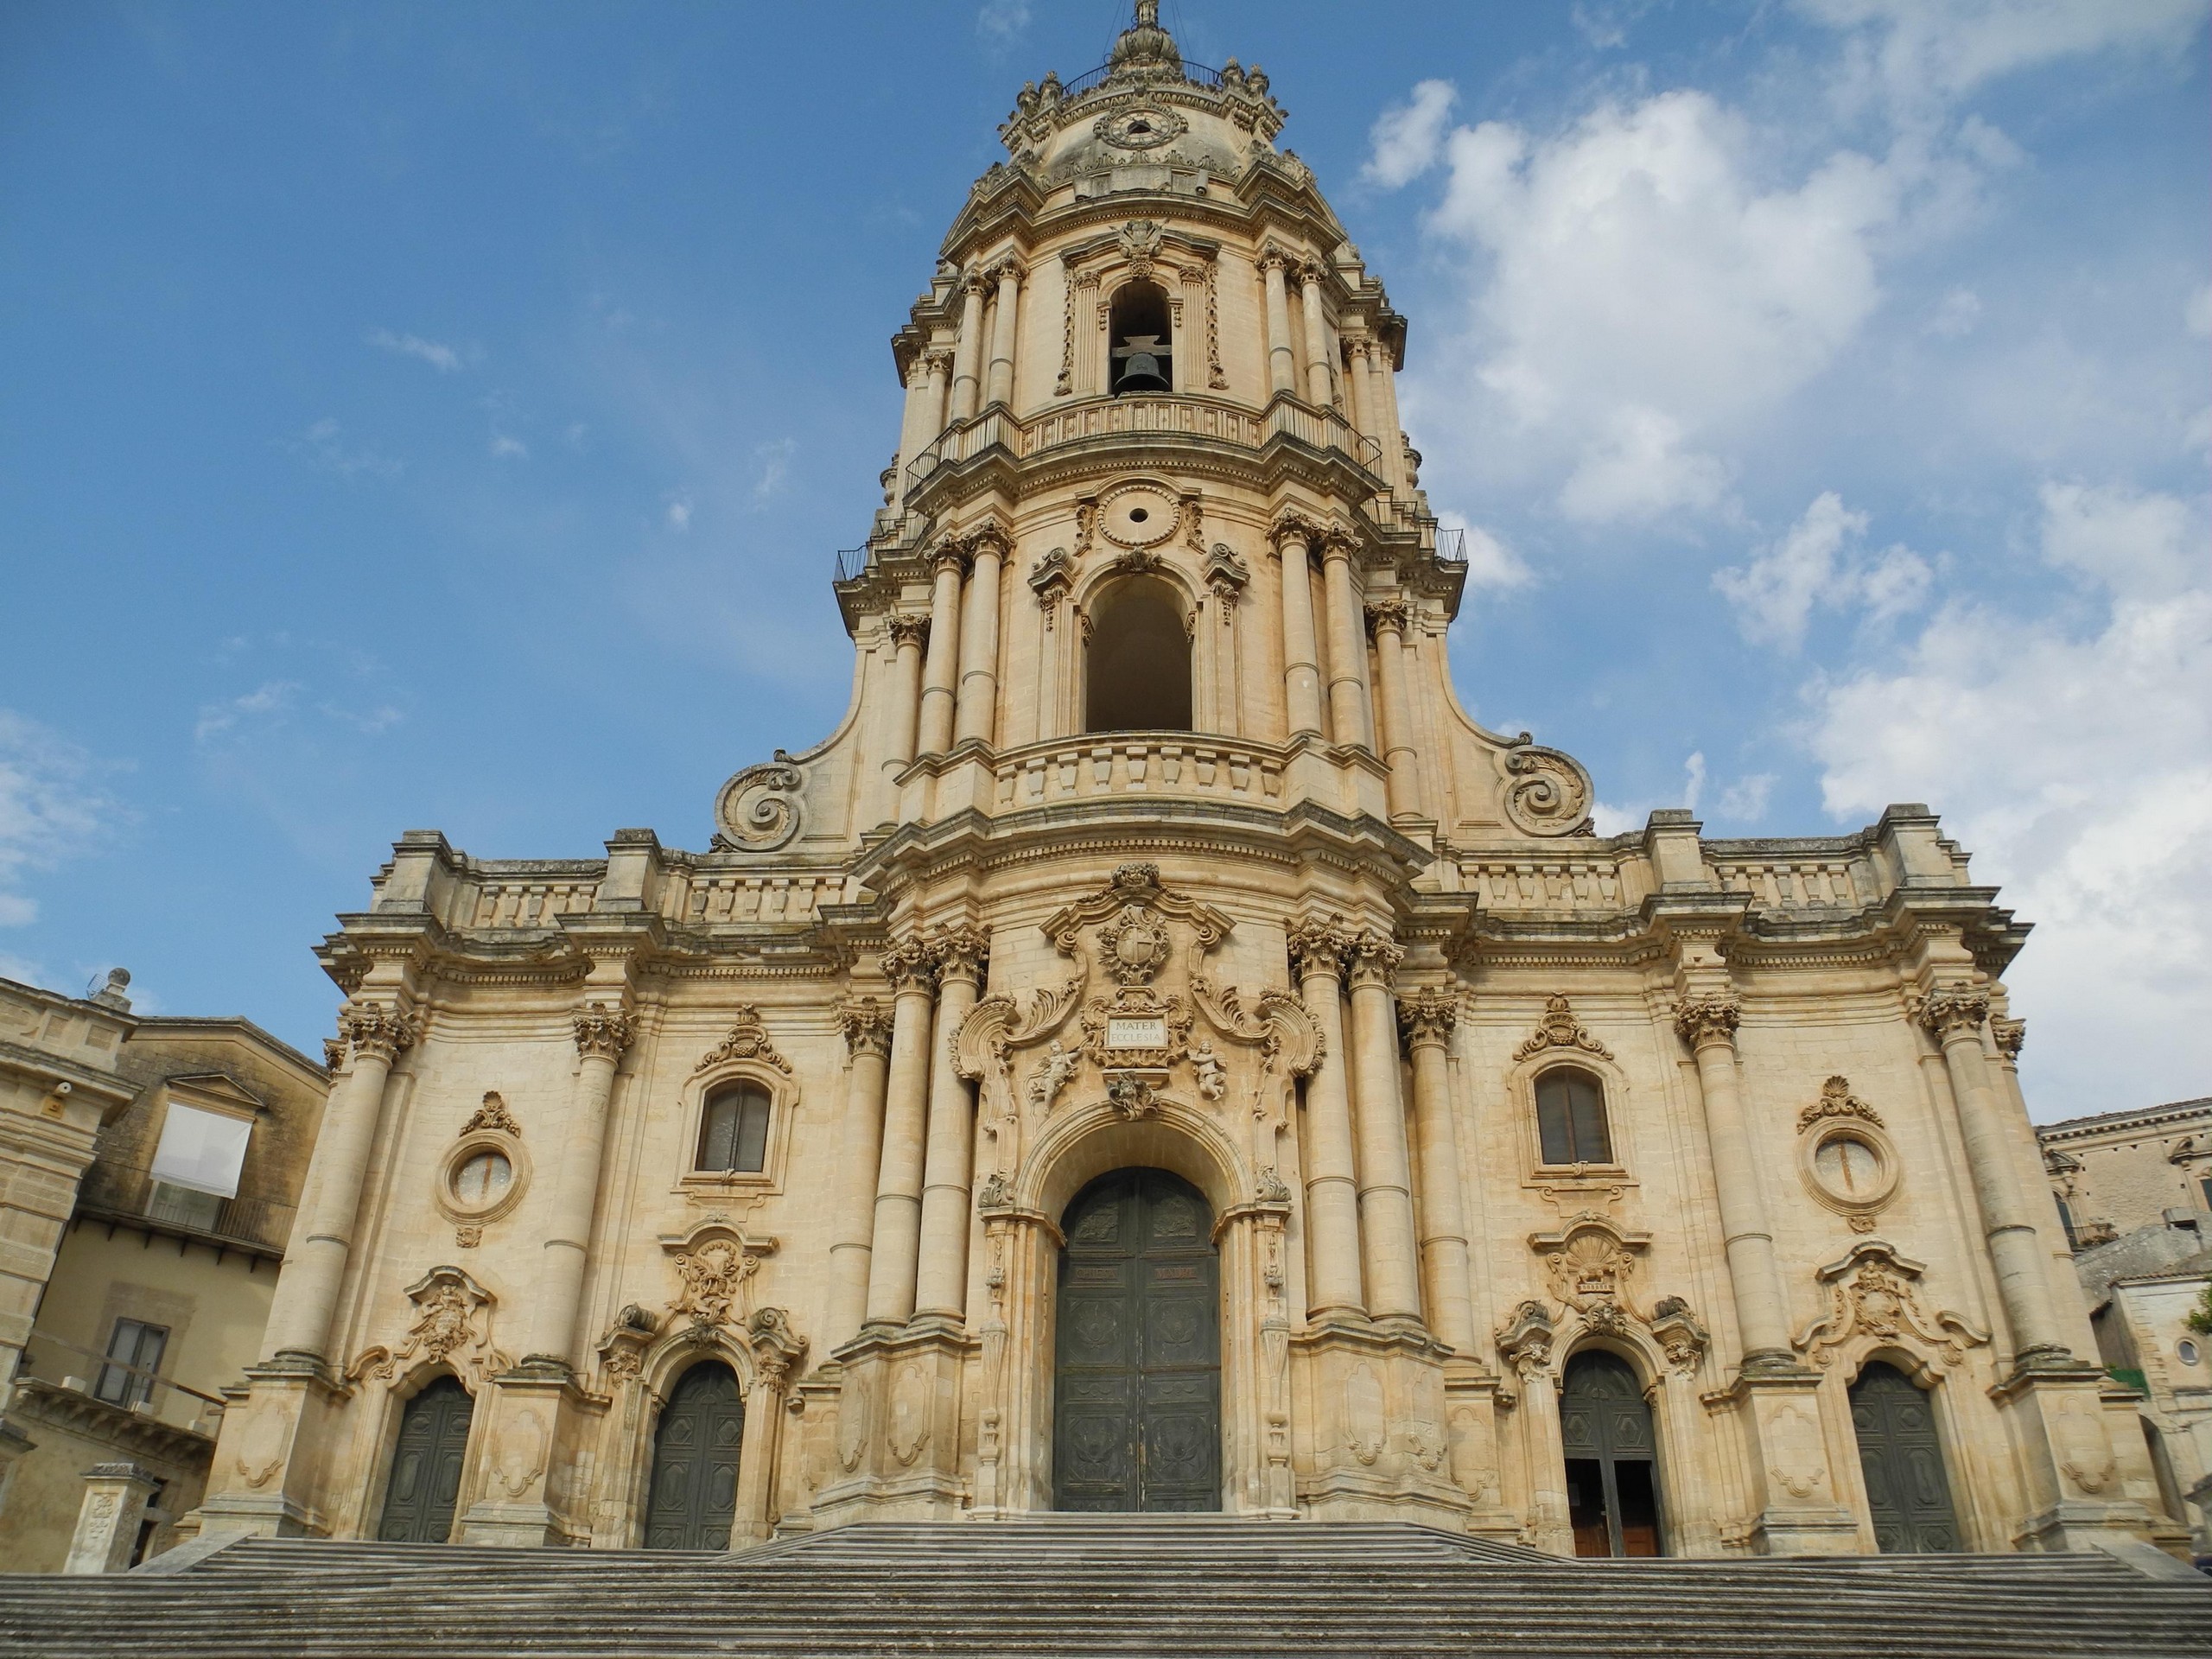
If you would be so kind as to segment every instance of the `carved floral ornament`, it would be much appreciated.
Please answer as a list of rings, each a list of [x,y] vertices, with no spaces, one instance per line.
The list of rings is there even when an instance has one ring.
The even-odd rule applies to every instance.
[[[397,1008],[372,1003],[351,1002],[340,1011],[338,1020],[340,1037],[357,1058],[366,1054],[390,1062],[416,1041],[420,1033],[420,1020]]]
[[[691,1075],[695,1077],[720,1066],[741,1062],[771,1067],[788,1077],[792,1074],[792,1066],[776,1051],[756,1006],[743,1005],[735,1009],[736,1019],[727,1037],[704,1054]]]
[[[1913,1019],[1942,1041],[1959,1036],[1974,1036],[1988,1016],[1989,999],[1986,993],[1965,988],[1951,988],[1935,990],[1914,1000],[1910,1007]]]
[[[409,1363],[443,1365],[481,1385],[487,1377],[511,1368],[511,1360],[493,1344],[490,1327],[494,1296],[464,1270],[453,1265],[433,1268],[404,1291],[415,1311],[405,1338],[397,1348],[372,1345],[364,1350],[346,1370],[348,1380],[371,1379],[389,1382],[397,1380]]]
[[[512,1116],[501,1095],[496,1091],[486,1091],[479,1108],[461,1127],[457,1133],[460,1137],[480,1131],[505,1135],[519,1139],[522,1133],[520,1126]]]
[[[572,1015],[575,1040],[581,1058],[602,1058],[618,1060],[634,1039],[635,1028],[632,1015],[619,1008],[610,1008],[603,1001],[593,1000]]]
[[[1824,1120],[1838,1118],[1857,1119],[1878,1128],[1883,1121],[1873,1108],[1851,1094],[1848,1078],[1839,1074],[1826,1079],[1820,1098],[1800,1112],[1797,1126],[1802,1133]]]
[[[1740,1005],[1732,994],[1714,993],[1688,997],[1677,1007],[1674,1021],[1678,1034],[1694,1050],[1713,1043],[1732,1046],[1740,1020]]]
[[[837,1018],[849,1052],[856,1058],[863,1052],[887,1058],[890,1051],[893,1027],[892,1010],[871,995],[847,999],[839,1007]]]
[[[1564,994],[1555,994],[1548,998],[1546,1008],[1534,1033],[1516,1048],[1513,1058],[1517,1065],[1550,1049],[1557,1048],[1587,1053],[1610,1061],[1613,1058],[1610,1051],[1585,1028],[1573,1014],[1568,999]]]
[[[1939,1356],[1947,1365],[1961,1363],[1966,1348],[1987,1344],[1990,1335],[1956,1313],[1945,1310],[1929,1316],[1920,1298],[1920,1282],[1925,1265],[1904,1256],[1882,1241],[1868,1240],[1855,1244],[1842,1259],[1820,1269],[1817,1276],[1828,1301],[1827,1312],[1793,1339],[1793,1346],[1821,1369],[1830,1368],[1843,1348],[1863,1338],[1878,1345],[1897,1345]]]
[[[1602,1338],[1627,1338],[1640,1327],[1660,1349],[1674,1369],[1687,1376],[1696,1370],[1710,1344],[1708,1335],[1681,1297],[1663,1298],[1647,1313],[1640,1308],[1632,1290],[1649,1243],[1648,1235],[1628,1232],[1594,1211],[1586,1211],[1571,1217],[1559,1232],[1531,1235],[1530,1243],[1544,1268],[1550,1293],[1562,1317],[1575,1316],[1585,1331]],[[1528,1344],[1530,1307],[1536,1310],[1547,1354],[1558,1322],[1542,1303],[1524,1303],[1498,1337],[1501,1351],[1519,1366],[1515,1344]]]
[[[804,825],[804,771],[779,747],[772,761],[743,769],[726,782],[715,800],[715,817],[717,830],[714,845],[721,851],[769,852],[785,848],[800,834]]]
[[[745,1321],[750,1315],[751,1287],[765,1260],[777,1250],[779,1242],[772,1236],[750,1237],[723,1216],[710,1216],[681,1236],[663,1236],[662,1247],[671,1255],[679,1291],[668,1306],[670,1319],[687,1324],[702,1341],[715,1327]]]
[[[1402,1034],[1408,1049],[1427,1045],[1446,1046],[1457,1022],[1459,998],[1452,992],[1432,987],[1423,987],[1410,990],[1398,999],[1397,1015]]]

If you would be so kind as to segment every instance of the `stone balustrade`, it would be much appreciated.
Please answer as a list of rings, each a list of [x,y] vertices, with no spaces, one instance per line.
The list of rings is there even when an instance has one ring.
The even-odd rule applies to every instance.
[[[1274,746],[1185,734],[1118,734],[1052,741],[1007,752],[999,757],[994,772],[996,808],[1004,811],[1109,795],[1148,794],[1279,807],[1283,804],[1286,753]]]
[[[1714,858],[1712,866],[1725,892],[1751,893],[1758,909],[1768,910],[1826,908],[1857,911],[1877,897],[1880,889],[1875,871],[1865,859],[1839,855],[1833,857]]]
[[[541,880],[486,879],[465,890],[468,901],[454,905],[454,925],[473,929],[550,927],[561,915],[587,912],[593,908],[599,883],[595,876],[580,879]]]

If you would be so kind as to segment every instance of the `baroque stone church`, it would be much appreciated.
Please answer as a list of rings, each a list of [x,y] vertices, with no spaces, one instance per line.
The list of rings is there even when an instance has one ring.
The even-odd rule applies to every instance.
[[[410,832],[321,954],[346,999],[329,1053],[336,1080],[263,1348],[224,1419],[200,1532],[510,1544],[727,1548],[867,1520],[998,1522],[1047,1511],[1217,1511],[1262,1520],[1409,1520],[1573,1555],[2068,1549],[2119,1535],[2172,1545],[2128,1390],[2101,1371],[2014,1071],[2023,1036],[2000,979],[2027,934],[1921,805],[1840,836],[1716,841],[1681,810],[1612,837],[1593,833],[1591,779],[1564,753],[1478,726],[1456,699],[1446,647],[1467,572],[1429,508],[1397,411],[1408,327],[1296,156],[1262,71],[1188,66],[1145,0],[1103,69],[1025,86],[893,346],[905,407],[881,512],[835,585],[856,657],[850,709],[829,738],[731,777],[701,852],[621,830],[598,859],[488,859]]]

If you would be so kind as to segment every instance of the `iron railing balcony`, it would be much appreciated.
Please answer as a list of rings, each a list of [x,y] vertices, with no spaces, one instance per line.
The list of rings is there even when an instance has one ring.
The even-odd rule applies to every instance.
[[[289,1240],[296,1206],[270,1199],[243,1197],[224,1198],[156,1180],[150,1168],[98,1160],[87,1172],[79,1187],[76,1211],[80,1216],[152,1227],[167,1234],[204,1241],[219,1246],[244,1247],[280,1257]]]

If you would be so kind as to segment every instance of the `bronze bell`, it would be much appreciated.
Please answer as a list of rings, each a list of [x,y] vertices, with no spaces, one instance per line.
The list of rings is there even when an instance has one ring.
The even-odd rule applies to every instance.
[[[1129,335],[1126,345],[1117,348],[1111,354],[1124,365],[1113,387],[1116,393],[1142,391],[1169,391],[1173,386],[1166,371],[1166,355],[1156,335]]]

